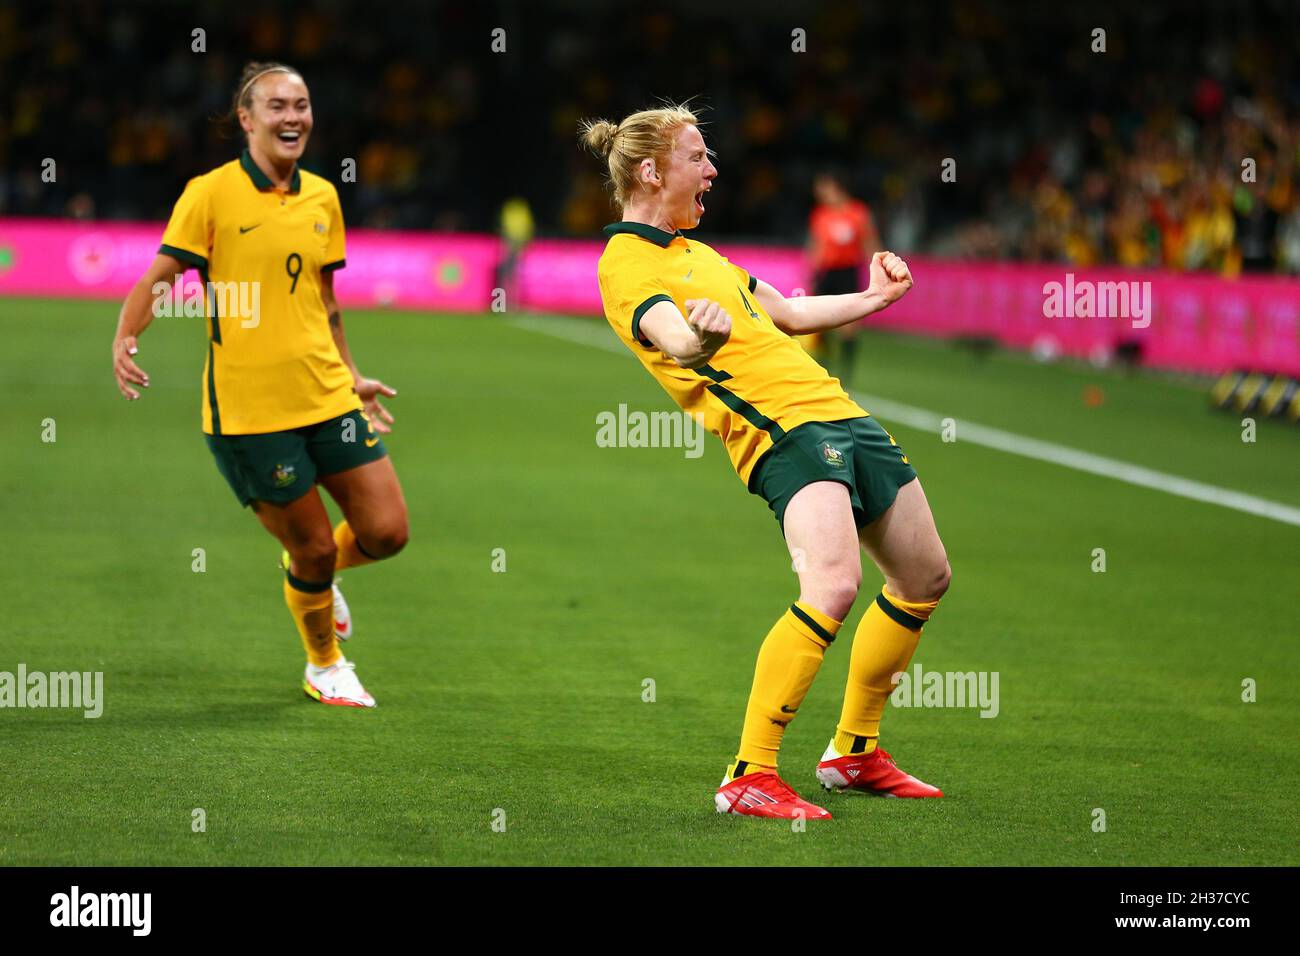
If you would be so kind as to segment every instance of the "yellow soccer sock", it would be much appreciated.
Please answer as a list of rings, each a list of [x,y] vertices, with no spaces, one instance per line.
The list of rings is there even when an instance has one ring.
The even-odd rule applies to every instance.
[[[894,595],[885,587],[863,616],[855,634],[842,713],[834,740],[834,747],[841,755],[872,752],[876,749],[884,706],[895,685],[894,676],[907,668],[919,641],[922,628],[939,602],[908,602]]]
[[[333,614],[333,594],[330,582],[320,583],[306,582],[287,572],[284,584],[284,596],[299,632],[309,660],[313,665],[324,667],[335,663],[341,655],[335,638]]]
[[[335,527],[333,534],[337,552],[335,567],[335,572],[348,568],[374,563],[377,559],[369,555],[363,550],[349,524],[345,519]]]
[[[733,777],[762,770],[775,771],[777,764],[777,754],[785,729],[804,699],[822,662],[825,650],[834,639],[841,623],[806,603],[796,602],[778,621],[767,635],[760,649],[737,757],[727,772]]]

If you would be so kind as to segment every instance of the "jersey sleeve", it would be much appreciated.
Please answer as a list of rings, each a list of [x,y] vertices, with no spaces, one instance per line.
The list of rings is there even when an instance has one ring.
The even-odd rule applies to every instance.
[[[176,203],[164,232],[159,253],[171,256],[200,270],[207,270],[213,230],[207,184],[205,177],[196,177],[188,182],[181,196]]]
[[[329,217],[330,215],[328,239],[325,254],[324,263],[321,268],[322,272],[343,268],[346,264],[345,253],[345,229],[341,207],[336,190],[332,190]]]
[[[617,329],[627,332],[631,338],[646,348],[655,349],[654,344],[640,332],[640,322],[645,313],[657,303],[674,301],[663,279],[631,257],[622,257],[609,261],[602,260],[598,275],[602,301],[607,318]]]

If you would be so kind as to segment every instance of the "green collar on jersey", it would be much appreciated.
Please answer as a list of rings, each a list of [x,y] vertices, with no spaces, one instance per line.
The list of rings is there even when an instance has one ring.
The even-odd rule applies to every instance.
[[[241,166],[258,190],[272,189],[274,184],[258,166],[253,160],[247,147],[241,154],[240,159]],[[296,193],[300,191],[301,185],[301,176],[297,165],[295,164],[290,184],[289,193]]]
[[[603,232],[608,238],[621,233],[629,233],[652,242],[664,248],[668,246],[674,238],[680,237],[685,238],[680,230],[670,233],[645,223],[625,221],[605,225]]]

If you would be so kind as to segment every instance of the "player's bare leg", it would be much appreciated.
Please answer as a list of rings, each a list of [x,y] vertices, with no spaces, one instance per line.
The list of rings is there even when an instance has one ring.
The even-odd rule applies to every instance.
[[[800,601],[811,605],[837,621],[843,621],[856,599],[862,576],[860,551],[848,489],[840,482],[818,481],[805,486],[791,498],[784,515],[785,536],[800,583]]]
[[[336,552],[334,572],[389,557],[401,550],[407,538],[406,507],[391,461],[385,458],[319,479],[343,509],[345,520],[332,530]],[[340,586],[342,579],[336,576],[333,585],[336,636],[344,642],[354,634],[354,620]]]
[[[335,636],[342,641],[348,641],[353,633],[353,623],[350,610],[339,586],[339,579],[334,576],[331,589],[333,597]],[[269,518],[277,528],[268,528],[283,544],[284,534],[291,531],[296,523],[306,530],[314,529],[319,533],[319,521],[315,514],[308,516],[305,511],[296,517],[289,515],[278,516],[273,514]],[[289,572],[292,562],[290,550],[286,547],[281,554],[281,568]],[[316,504],[308,503],[307,509],[314,512],[317,504],[323,511],[323,505],[314,487],[308,497]],[[310,573],[320,574],[327,556],[315,563]],[[323,549],[326,542],[320,541],[317,533],[317,543]],[[280,526],[287,523],[289,526],[281,530]],[[325,522],[328,528],[328,515]],[[337,566],[337,554],[334,560]]]
[[[335,641],[333,577],[337,551],[328,514],[315,487],[288,505],[256,501],[252,508],[264,527],[281,542],[289,556],[284,593],[308,655],[303,685],[305,694],[323,703],[357,707],[374,707],[375,702],[356,677],[353,666],[340,652]]]
[[[391,459],[385,458],[321,478],[321,482],[340,506],[346,519],[333,531],[337,552],[335,571],[360,566],[395,555],[406,545],[409,532],[405,501]],[[342,641],[350,639],[355,624],[339,587],[340,579],[336,578],[334,588],[336,599],[336,632]]]
[[[859,536],[863,548],[885,577],[886,585],[895,594],[909,601],[922,602],[939,600],[948,589],[951,573],[946,551],[940,538],[927,500],[918,478],[899,488],[894,504],[876,520],[862,529]]]
[[[278,504],[261,501],[251,504],[254,512],[266,530],[280,542],[290,557],[289,571],[302,580],[324,581],[333,579],[336,551],[329,515],[317,490],[313,488],[304,495],[289,504]]]
[[[384,458],[321,478],[320,482],[339,505],[364,555],[374,560],[390,557],[404,549],[409,537],[408,512],[400,484],[390,458]]]
[[[827,789],[852,790],[885,796],[912,797],[940,797],[942,791],[901,771],[888,753],[877,745],[879,722],[889,693],[895,684],[894,675],[907,669],[925,622],[947,589],[951,574],[945,551],[919,480],[915,479],[900,488],[892,506],[859,533],[861,544],[885,577],[885,587],[862,619],[855,637],[845,702],[837,733],[818,766],[816,775]]]
[[[807,484],[793,496],[784,513],[784,530],[800,585],[800,598],[772,629],[760,649],[737,760],[728,771],[715,799],[719,811],[771,817],[817,819],[830,817],[825,810],[800,798],[776,773],[776,756],[785,728],[797,712],[821,664],[825,652],[855,599],[861,575],[861,559],[847,487],[837,482],[824,481]]]

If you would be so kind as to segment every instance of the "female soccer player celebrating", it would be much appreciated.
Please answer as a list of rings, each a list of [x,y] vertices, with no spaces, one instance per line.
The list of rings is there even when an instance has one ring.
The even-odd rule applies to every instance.
[[[829,818],[829,812],[803,800],[777,775],[777,755],[784,730],[797,711],[859,590],[862,547],[886,579],[855,633],[841,719],[815,773],[824,788],[906,797],[940,797],[941,791],[903,772],[877,743],[883,709],[897,673],[906,670],[925,624],[949,584],[950,568],[922,488],[901,447],[790,337],[842,326],[879,310],[904,295],[913,283],[906,263],[888,251],[874,254],[866,291],[789,299],[705,245],[682,235],[702,220],[705,196],[717,176],[694,115],[681,105],[634,112],[617,125],[603,120],[584,122],[581,139],[606,162],[623,220],[604,228],[609,241],[599,262],[598,277],[605,313],[616,333],[685,412],[702,414],[709,430],[721,437],[742,482],[768,502],[782,528],[798,570],[800,596],[774,625],[761,646],[739,747],[714,800],[719,811],[767,817]]]
[[[153,264],[129,294],[122,308],[113,345],[114,371],[119,389],[127,399],[138,399],[150,380],[136,363],[137,339],[153,318],[154,293],[192,266],[204,282],[209,342],[202,382],[202,427],[218,468],[240,500],[287,551],[284,596],[308,654],[303,690],[321,703],[361,707],[375,705],[336,643],[352,635],[352,619],[334,581],[335,571],[389,557],[406,545],[408,531],[406,507],[397,477],[379,434],[390,432],[393,419],[378,398],[397,394],[382,382],[362,376],[350,356],[333,287],[334,272],[345,265],[344,227],[337,192],[329,181],[297,168],[314,125],[308,91],[300,73],[285,65],[252,63],[245,68],[231,106],[248,144],[240,157],[190,181],[176,205]],[[346,518],[334,529],[315,484],[323,484]],[[255,303],[254,314],[230,314],[231,303]]]

